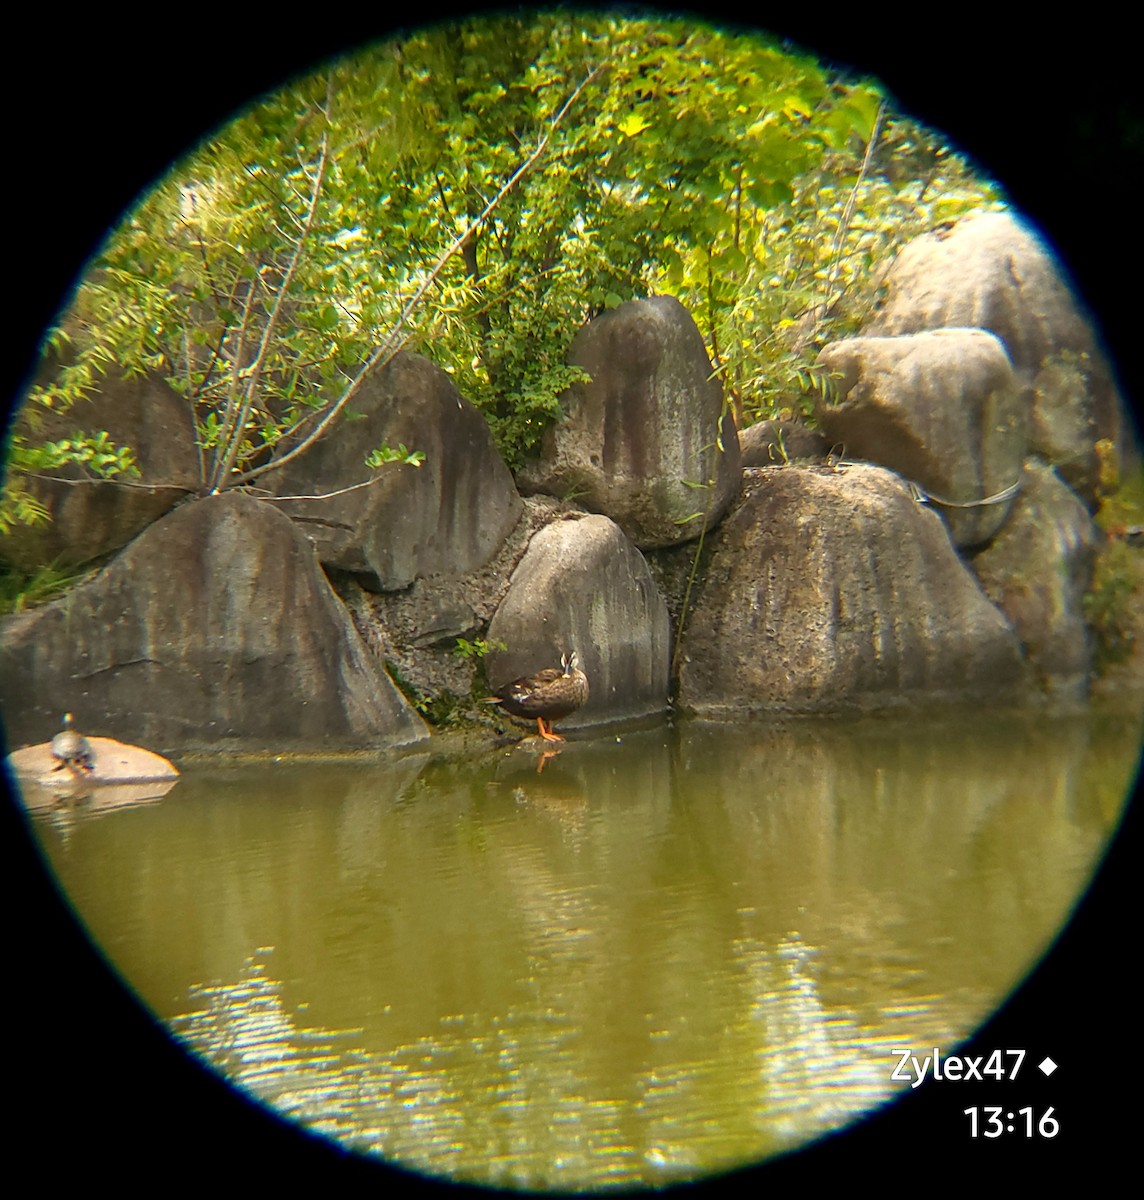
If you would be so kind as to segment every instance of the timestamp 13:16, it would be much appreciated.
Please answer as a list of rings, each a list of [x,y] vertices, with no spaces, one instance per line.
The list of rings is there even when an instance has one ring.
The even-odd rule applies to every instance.
[[[1033,1107],[1024,1107],[1014,1111],[1006,1111],[1003,1106],[976,1106],[962,1110],[970,1119],[970,1137],[996,1138],[1006,1134],[1022,1134],[1027,1138],[1039,1137],[1051,1139],[1059,1132],[1059,1121],[1053,1116],[1054,1110],[1051,1106],[1037,1119]]]

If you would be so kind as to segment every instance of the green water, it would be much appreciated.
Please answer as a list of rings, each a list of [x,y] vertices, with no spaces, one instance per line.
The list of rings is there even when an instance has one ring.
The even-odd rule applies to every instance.
[[[659,1185],[762,1159],[841,1126],[895,1094],[893,1047],[952,1047],[981,1023],[1035,963],[1076,902],[1117,823],[1136,768],[1141,732],[1137,719],[962,719],[667,727],[575,741],[545,763],[523,750],[446,759],[426,753],[380,765],[193,767],[162,801],[100,814],[75,807],[33,818],[46,855],[95,938],[162,1021],[225,1077],[278,1112],[363,1153],[438,1176],[533,1188]]]

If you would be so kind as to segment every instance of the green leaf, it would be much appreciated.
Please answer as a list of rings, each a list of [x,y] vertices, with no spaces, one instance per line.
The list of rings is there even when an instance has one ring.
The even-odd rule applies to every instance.
[[[634,138],[647,129],[651,127],[651,122],[637,114],[633,113],[616,122],[616,127],[626,138]]]
[[[783,99],[782,110],[783,114],[789,119],[795,116],[810,118],[813,114],[813,106],[802,97],[794,94],[789,94]]]
[[[375,470],[388,463],[399,463],[419,468],[427,458],[423,451],[411,451],[402,443],[395,449],[383,444],[374,450],[366,457],[365,462],[368,467]]]

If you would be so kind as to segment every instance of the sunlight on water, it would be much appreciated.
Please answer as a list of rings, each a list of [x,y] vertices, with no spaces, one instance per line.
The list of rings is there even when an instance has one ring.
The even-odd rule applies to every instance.
[[[765,1158],[843,1125],[894,1094],[895,1046],[955,1046],[1016,986],[1068,915],[1118,820],[1141,742],[1137,720],[813,723],[662,729],[571,743],[538,774],[533,756],[504,750],[465,759],[404,758],[385,765],[188,769],[176,790],[156,805],[89,817],[73,812],[36,819],[47,854],[97,940],[179,1038],[225,1077],[281,1114],[362,1153],[432,1174],[519,1187],[654,1186]]]

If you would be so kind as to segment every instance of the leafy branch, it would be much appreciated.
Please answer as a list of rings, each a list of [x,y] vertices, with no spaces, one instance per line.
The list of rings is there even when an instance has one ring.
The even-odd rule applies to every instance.
[[[670,293],[694,313],[738,419],[750,420],[805,401],[819,344],[854,329],[877,295],[879,267],[903,240],[998,197],[938,137],[887,109],[875,85],[832,77],[822,66],[757,37],[633,16],[546,13],[471,20],[416,32],[296,82],[231,123],[143,199],[106,242],[49,342],[48,361],[15,430],[32,447],[51,412],[56,451],[92,477],[123,477],[128,463],[106,445],[83,463],[81,446],[64,446],[57,415],[116,375],[150,374],[167,380],[193,414],[202,492],[247,485],[302,454],[352,412],[365,376],[408,346],[426,351],[485,416],[506,463],[519,466],[560,413],[560,395],[583,374],[566,362],[570,341],[584,321],[633,297]],[[14,443],[0,519],[37,520],[32,491],[14,489],[39,469]],[[419,453],[379,448],[372,469]]]
[[[310,195],[286,270],[276,292],[269,316],[264,327],[255,358],[247,371],[241,371],[241,348],[243,344],[254,291],[253,282],[249,291],[239,334],[239,353],[234,362],[232,378],[237,385],[241,376],[241,401],[235,405],[235,390],[228,398],[228,411],[220,433],[221,452],[216,460],[210,481],[211,493],[216,493],[229,483],[255,400],[258,394],[259,383],[282,315],[284,302],[289,294],[302,257],[302,252],[313,228],[329,163],[330,151],[329,123],[332,105],[333,79],[331,74],[328,78],[326,103],[323,112],[326,120]]]
[[[840,297],[836,292],[846,239],[854,218],[858,197],[869,172],[874,150],[878,140],[886,108],[884,100],[879,103],[871,132],[867,140],[859,172],[839,220],[831,247],[821,300],[809,310],[802,324],[802,330],[795,345],[796,354],[814,341],[822,322],[837,304]]]
[[[357,393],[366,377],[374,370],[387,364],[396,356],[409,340],[407,329],[411,318],[425,296],[436,283],[448,261],[471,240],[477,229],[484,226],[504,199],[540,160],[554,132],[583,91],[597,78],[607,64],[602,62],[585,77],[551,119],[536,146],[465,229],[454,237],[404,307],[388,336],[366,359],[339,398],[318,421],[312,431],[293,448],[270,462],[243,472],[230,482],[233,486],[251,482],[269,469],[281,467],[304,453],[319,439]]]

